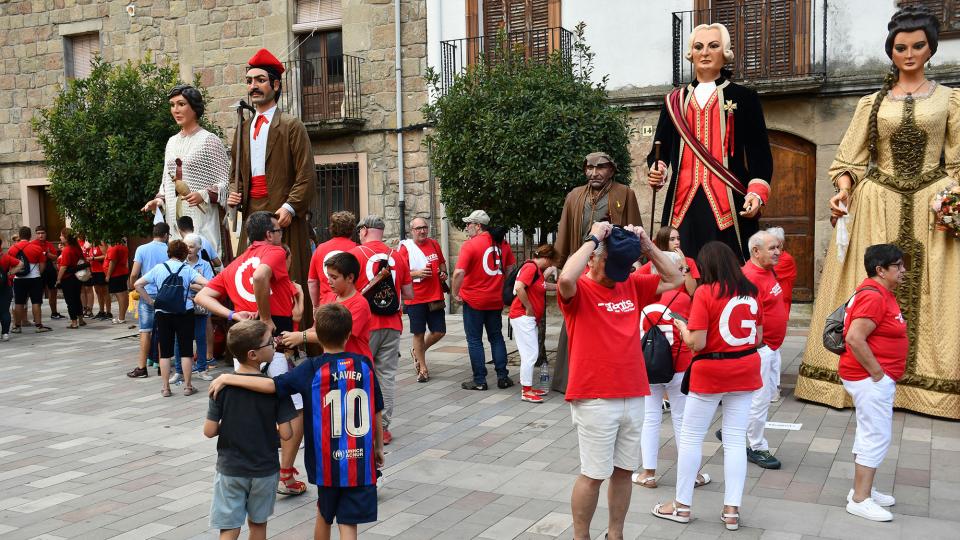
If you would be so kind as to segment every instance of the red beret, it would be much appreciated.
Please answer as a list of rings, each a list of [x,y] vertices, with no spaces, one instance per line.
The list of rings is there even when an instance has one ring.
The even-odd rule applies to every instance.
[[[274,71],[278,76],[282,74],[285,69],[282,63],[270,52],[267,49],[263,48],[255,53],[254,56],[249,59],[248,64],[251,68],[260,68]]]

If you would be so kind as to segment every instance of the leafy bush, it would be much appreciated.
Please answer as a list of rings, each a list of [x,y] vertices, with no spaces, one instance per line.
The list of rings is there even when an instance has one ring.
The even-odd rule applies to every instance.
[[[140,212],[142,205],[155,195],[160,184],[166,141],[180,130],[169,113],[167,92],[179,82],[178,69],[172,64],[158,65],[146,59],[136,64],[111,65],[96,58],[90,77],[70,81],[50,107],[41,111],[33,120],[33,127],[46,158],[51,183],[50,190],[61,213],[70,218],[72,227],[93,241],[104,240],[112,243],[124,236],[148,236],[153,218]],[[220,135],[220,129],[203,122],[205,128]]]
[[[614,180],[628,185],[631,160],[628,150],[629,127],[625,110],[607,104],[605,76],[598,85],[590,81],[593,55],[584,41],[582,23],[575,28],[574,65],[555,50],[545,62],[526,61],[522,50],[511,50],[501,34],[498,46],[504,54],[494,62],[488,62],[482,57],[455,80],[446,93],[424,108],[425,117],[435,128],[427,139],[431,149],[431,163],[441,186],[441,199],[452,222],[457,224],[474,209],[485,209],[495,224],[510,227],[517,226],[529,232],[540,226],[542,232],[553,231],[558,223],[564,199],[569,190],[585,182],[582,166],[584,155],[596,151],[607,151],[620,167]],[[431,71],[426,77],[436,96],[440,94],[440,75]]]

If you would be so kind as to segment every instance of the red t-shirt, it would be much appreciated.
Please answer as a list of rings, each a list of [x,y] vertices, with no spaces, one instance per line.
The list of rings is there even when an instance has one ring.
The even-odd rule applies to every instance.
[[[643,308],[641,316],[641,338],[656,322],[671,345],[675,372],[682,372],[686,370],[692,358],[692,353],[680,337],[679,332],[674,325],[670,312],[675,313],[689,319],[691,300],[683,286],[676,289],[663,293],[657,301]]]
[[[763,324],[763,316],[757,299],[753,297],[719,297],[719,285],[715,283],[698,287],[693,297],[688,326],[689,331],[707,330],[706,347],[693,355],[717,352],[735,352],[757,347],[758,328]],[[691,370],[690,391],[707,394],[741,391],[752,391],[761,387],[760,360],[757,352],[736,359],[705,359],[694,362]]]
[[[651,394],[640,342],[640,327],[641,307],[655,301],[660,276],[631,274],[627,280],[608,288],[594,281],[586,274],[577,280],[577,293],[567,300],[558,294],[558,301],[564,316],[568,335],[568,384],[565,399],[569,401],[581,399],[640,397]]]
[[[695,279],[700,279],[700,275],[695,260],[689,257],[685,257],[685,265],[689,267],[689,274]],[[642,274],[651,274],[652,262],[647,262],[638,269],[638,272]]]
[[[526,287],[526,293],[529,300],[534,311],[534,315],[537,320],[541,320],[545,311],[545,297],[546,293],[543,276],[535,262],[528,262],[524,262],[516,278],[516,283],[523,283]],[[513,319],[526,315],[526,310],[518,295],[512,302],[509,313],[509,318]]]
[[[32,244],[33,243],[42,249],[43,252],[50,255],[57,256],[59,252],[56,245],[46,240],[41,241],[37,239],[32,240]],[[52,262],[49,257],[45,257],[45,261]]]
[[[344,252],[348,252],[358,245],[349,238],[343,237],[335,237],[317,246],[311,258],[308,277],[309,280],[315,280],[319,282],[319,290],[318,299],[331,292],[331,290],[324,265],[327,260],[334,255]]]
[[[356,256],[360,264],[360,273],[355,283],[357,290],[361,291],[375,276],[378,266],[378,261],[387,260],[392,274],[398,295],[401,294],[402,285],[408,285],[412,282],[408,264],[406,258],[398,252],[391,249],[380,240],[368,242],[349,251]],[[395,314],[388,316],[383,316],[371,314],[372,318],[370,330],[387,329],[402,330],[402,317],[399,309]]]
[[[502,256],[498,258],[493,245],[493,240],[488,232],[483,232],[468,240],[462,245],[457,261],[456,268],[465,271],[459,294],[462,300],[472,308],[478,310],[498,310],[503,308],[502,293],[503,282],[505,278],[503,270],[515,264],[516,260],[508,242],[502,242],[499,247]]]
[[[798,275],[795,259],[791,255],[785,251],[781,251],[780,257],[777,264],[774,268],[777,277],[784,290],[784,301],[788,318],[789,318],[790,309],[792,304],[792,296],[794,285]]]
[[[130,254],[125,244],[116,244],[108,247],[105,258],[103,262],[104,272],[109,269],[109,262],[116,261],[111,278],[129,275],[128,259]]]
[[[752,262],[748,260],[742,268],[744,274],[758,289],[758,299],[761,305],[763,322],[762,343],[777,351],[781,347],[787,330],[788,313],[785,308],[783,289],[776,276],[772,271],[763,269]]]
[[[91,272],[98,273],[106,272],[103,263],[105,262],[103,258],[98,259],[98,257],[103,257],[105,253],[100,245],[93,245],[87,251],[84,256],[91,265]]]
[[[440,285],[439,271],[446,263],[439,245],[435,240],[429,238],[422,244],[417,244],[426,258],[431,269],[430,278],[413,279],[414,299],[403,302],[408,305],[421,304],[444,299],[443,292]],[[409,260],[409,254],[405,245],[401,244],[398,251]]]
[[[258,312],[253,285],[253,273],[260,264],[268,264],[273,272],[270,281],[270,306],[271,316],[292,317],[293,299],[290,293],[293,289],[286,267],[286,254],[283,248],[264,241],[258,241],[250,245],[247,250],[210,281],[207,286],[221,294],[226,294],[234,304],[234,310]]]
[[[372,316],[367,300],[358,291],[353,296],[343,301],[342,305],[348,309],[351,313],[353,323],[350,336],[345,344],[344,351],[361,355],[374,360],[369,345]],[[320,305],[338,302],[337,294],[331,291],[320,298]]]
[[[856,290],[869,286],[875,288],[880,292],[865,290],[854,295],[847,306],[844,323],[844,338],[848,332],[850,323],[855,319],[862,318],[870,319],[876,326],[873,332],[867,336],[867,343],[885,373],[896,382],[904,374],[909,345],[907,334],[907,325],[894,294],[873,279],[867,277]],[[844,353],[840,355],[838,373],[841,379],[853,381],[865,379],[869,374],[856,359],[848,346]]]
[[[38,264],[47,260],[42,247],[36,243],[26,240],[21,240],[9,248],[8,254],[14,257],[22,250],[28,262],[32,264]]]
[[[0,269],[2,269],[8,273],[8,282],[6,285],[10,286],[13,282],[14,274],[9,271],[20,263],[20,260],[13,256],[0,252]]]
[[[59,256],[58,263],[59,267],[65,267],[66,269],[63,275],[63,279],[73,277],[75,274],[73,267],[75,267],[83,257],[82,249],[69,245],[65,245]]]

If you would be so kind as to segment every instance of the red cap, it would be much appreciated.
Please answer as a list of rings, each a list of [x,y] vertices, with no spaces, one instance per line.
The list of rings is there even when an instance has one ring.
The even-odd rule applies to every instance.
[[[282,74],[285,69],[282,63],[270,52],[266,49],[262,48],[254,54],[254,56],[249,59],[248,64],[251,68],[261,68],[270,71],[274,71],[278,76]]]

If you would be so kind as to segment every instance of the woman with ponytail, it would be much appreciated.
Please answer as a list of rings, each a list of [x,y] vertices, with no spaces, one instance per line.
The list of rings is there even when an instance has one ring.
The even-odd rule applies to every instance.
[[[862,98],[828,172],[838,193],[829,200],[832,217],[847,216],[849,240],[846,257],[838,254],[835,240],[830,242],[810,327],[821,329],[827,316],[847,300],[866,275],[859,261],[869,245],[893,243],[903,251],[907,273],[896,294],[907,324],[910,344],[905,373],[897,382],[894,406],[935,416],[960,419],[960,343],[956,330],[960,325],[960,246],[957,239],[938,229],[929,203],[938,193],[960,181],[960,93],[925,77],[925,65],[938,49],[939,21],[923,8],[904,7],[890,19],[884,50],[893,62],[880,91]],[[837,374],[838,356],[824,349],[819,331],[810,332],[796,390],[797,397],[837,407],[850,407],[852,403]]]

